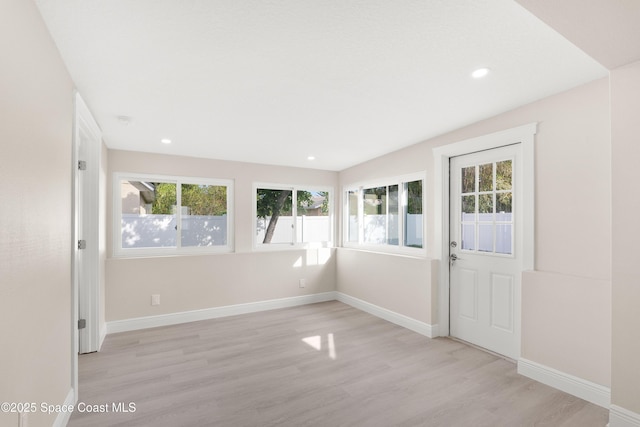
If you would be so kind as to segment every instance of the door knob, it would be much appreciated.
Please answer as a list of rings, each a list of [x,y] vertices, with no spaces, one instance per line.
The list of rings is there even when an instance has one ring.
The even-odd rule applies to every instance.
[[[457,255],[458,254],[453,253],[451,254],[450,255],[450,266],[453,266],[454,262],[459,259]]]

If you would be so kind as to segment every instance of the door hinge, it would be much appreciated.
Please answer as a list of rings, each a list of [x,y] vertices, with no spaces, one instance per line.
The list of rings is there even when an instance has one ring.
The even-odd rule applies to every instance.
[[[86,240],[78,240],[78,249],[86,249]]]
[[[83,171],[85,171],[87,167],[87,165],[86,161],[81,160],[79,161],[78,162],[78,170]]]
[[[78,330],[86,328],[86,319],[79,319],[78,322]]]

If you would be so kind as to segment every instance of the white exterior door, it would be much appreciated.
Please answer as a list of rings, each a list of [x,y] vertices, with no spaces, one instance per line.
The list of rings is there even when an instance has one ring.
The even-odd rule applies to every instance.
[[[450,158],[450,237],[449,241],[450,267],[450,335],[516,360],[520,354],[520,296],[522,264],[522,196],[519,186],[522,181],[522,164],[521,143],[508,146]]]

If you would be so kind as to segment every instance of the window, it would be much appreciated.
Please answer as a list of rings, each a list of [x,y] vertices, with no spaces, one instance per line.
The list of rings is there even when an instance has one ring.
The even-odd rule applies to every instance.
[[[222,251],[227,252],[232,250],[232,208],[231,199],[233,192],[232,181],[143,175],[132,175],[116,174],[114,178],[114,256],[139,256],[162,255],[196,252],[211,252]]]
[[[406,200],[403,204],[403,212],[404,228],[403,239],[404,245],[408,247],[423,248],[423,180],[416,180],[403,183],[403,189]]]
[[[398,208],[398,184],[389,186],[369,188],[363,189],[363,222],[364,226],[363,241],[367,244],[381,244],[398,245],[399,241],[398,234],[398,223],[399,219]]]
[[[332,241],[332,224],[330,198],[330,189],[324,188],[302,187],[279,187],[272,185],[258,185],[255,187],[256,203],[255,208],[256,212],[255,247],[312,246],[323,247],[330,246]]]
[[[347,189],[345,193],[345,246],[372,246],[394,250],[404,250],[404,248],[423,248],[423,179],[414,176],[397,179],[390,179],[386,185],[362,185],[355,188]]]
[[[348,231],[347,236],[348,236],[347,241],[351,243],[358,243],[359,239],[358,236],[359,222],[359,215],[358,210],[359,202],[359,196],[360,190],[351,190],[347,192],[347,209],[346,209],[348,217],[347,222]]]
[[[462,211],[461,230],[461,249],[463,250],[502,254],[508,255],[512,254],[513,242],[513,214],[512,201],[513,197],[512,178],[512,160],[506,160],[498,162],[471,166],[461,169],[461,207]]]

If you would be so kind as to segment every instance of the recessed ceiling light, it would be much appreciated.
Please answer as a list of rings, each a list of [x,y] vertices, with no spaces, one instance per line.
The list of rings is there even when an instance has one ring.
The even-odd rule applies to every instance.
[[[488,74],[490,70],[487,68],[479,68],[472,72],[471,76],[476,79],[479,79],[484,77]]]
[[[169,144],[173,141],[170,140],[172,139],[165,138],[161,139],[161,142],[164,144]]]
[[[306,157],[308,158],[306,159],[310,161],[315,160],[315,156],[310,155],[311,156]]]

